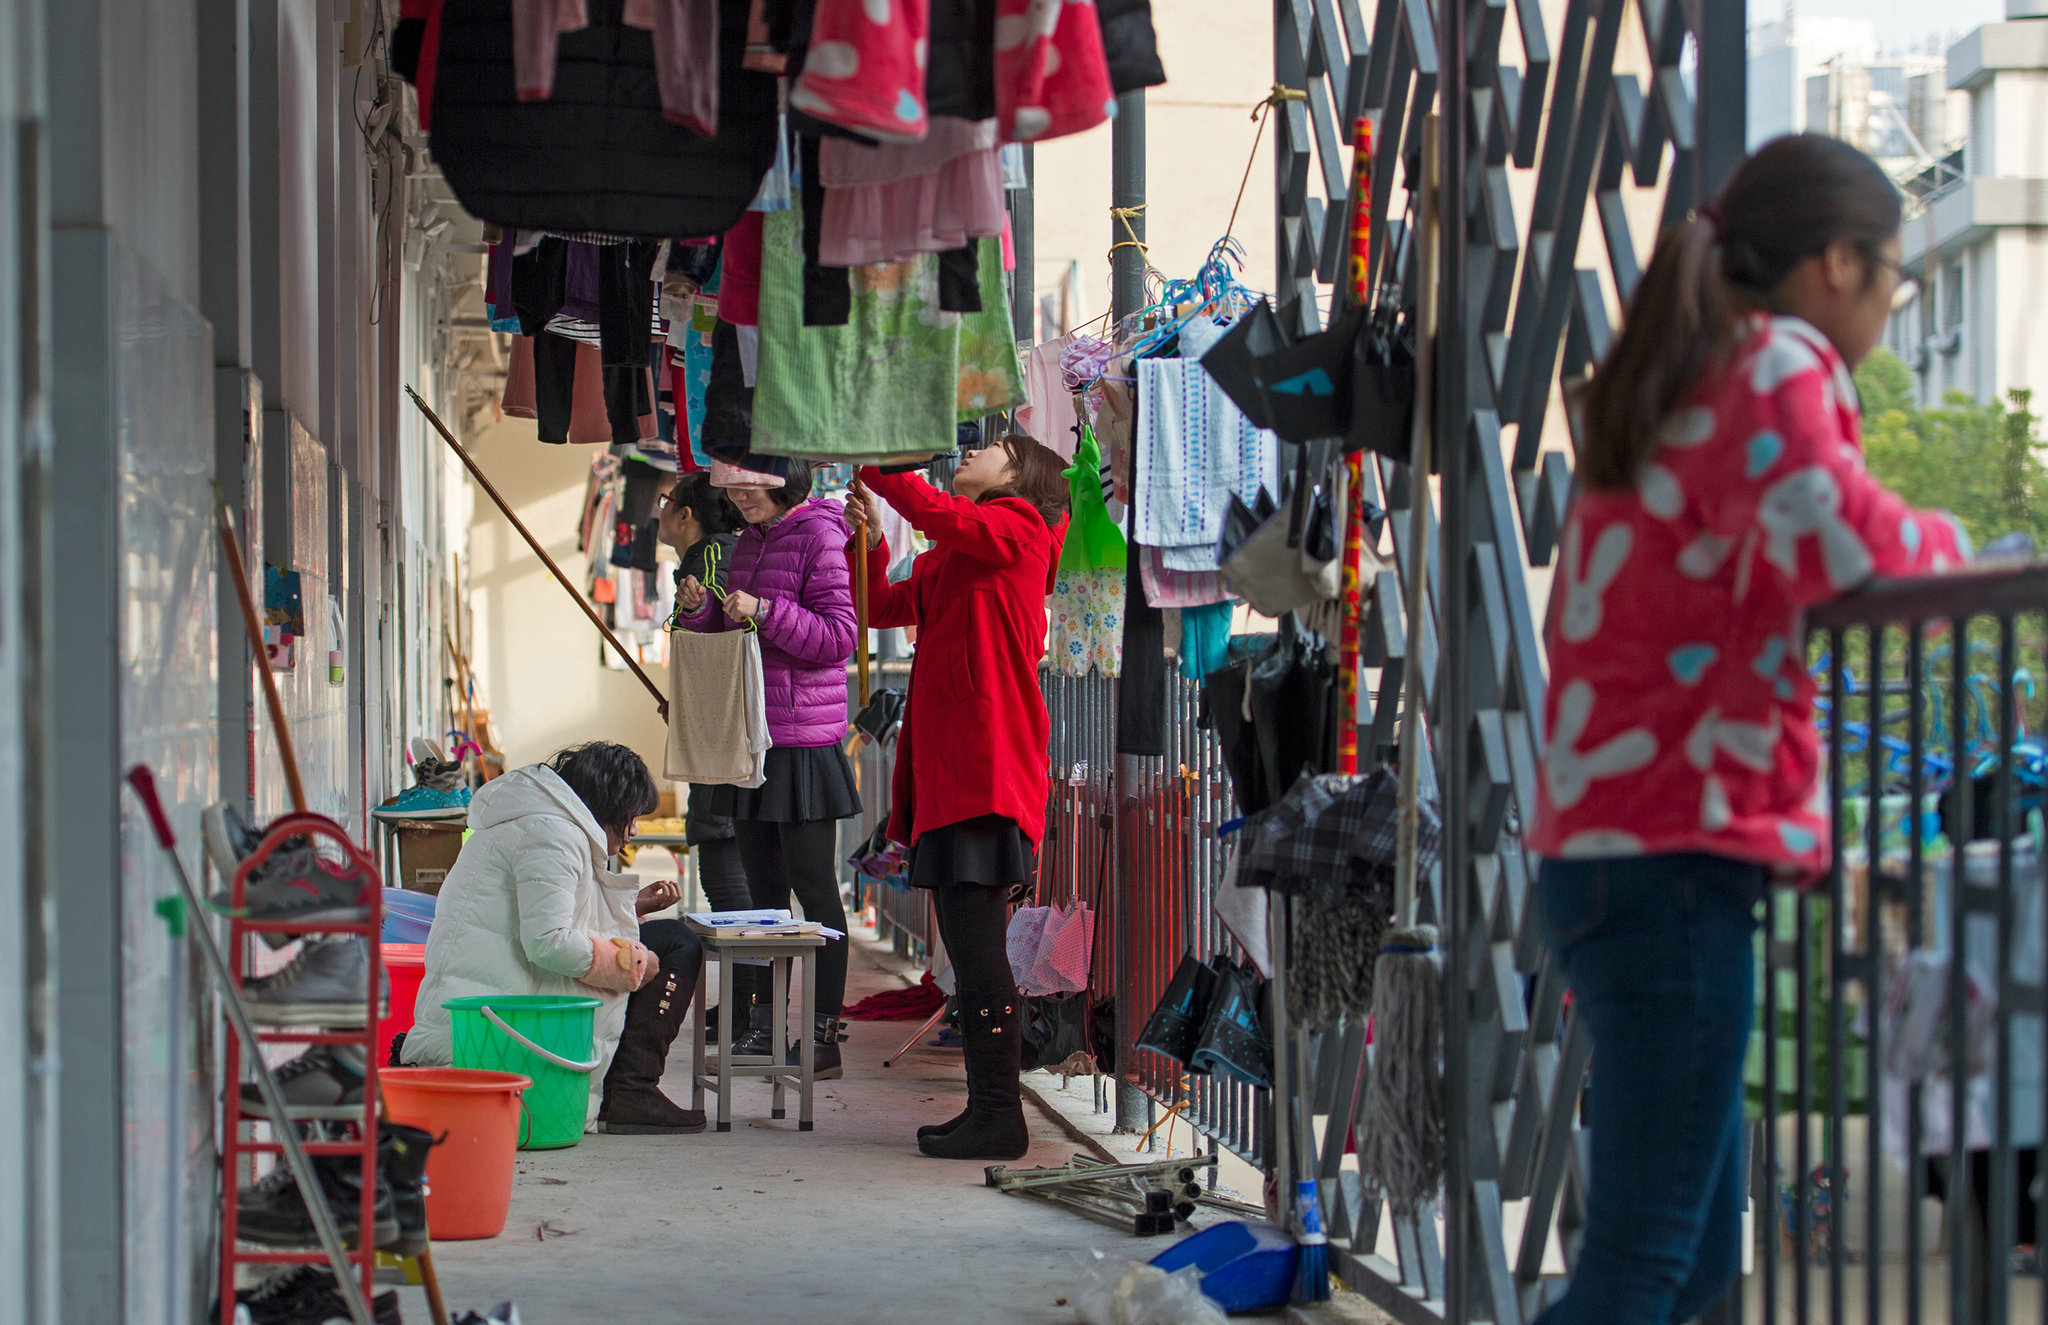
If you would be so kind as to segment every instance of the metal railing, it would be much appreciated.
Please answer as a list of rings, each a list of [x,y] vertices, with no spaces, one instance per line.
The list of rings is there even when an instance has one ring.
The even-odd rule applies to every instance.
[[[2048,769],[2036,681],[2048,662],[2048,568],[1882,583],[1812,612],[1809,624],[1821,694],[1837,851],[1825,886],[1803,894],[1779,893],[1766,904],[1758,1039],[1752,1045],[1755,1198],[1770,1215],[1750,1296],[1760,1320],[1999,1321],[2042,1318],[2044,1302],[2033,1234],[2048,1201],[2033,1172],[2044,1126],[2043,1065],[2048,1053],[2044,995],[2043,808]]]
[[[1047,672],[1041,677],[1052,721],[1053,790],[1038,885],[1040,905],[1078,900],[1093,908],[1097,917],[1090,997],[1110,996],[1131,1013],[1125,1024],[1142,1026],[1182,957],[1244,956],[1214,915],[1213,898],[1223,876],[1224,850],[1214,831],[1236,813],[1215,736],[1197,725],[1199,687],[1171,676],[1165,757],[1138,759],[1120,799],[1116,782],[1116,684],[1098,675],[1070,679]],[[1194,1130],[1253,1164],[1262,1163],[1267,1106],[1264,1093],[1242,1084],[1190,1075],[1158,1054],[1118,1044],[1117,1076],[1138,1086],[1160,1107],[1176,1108]]]

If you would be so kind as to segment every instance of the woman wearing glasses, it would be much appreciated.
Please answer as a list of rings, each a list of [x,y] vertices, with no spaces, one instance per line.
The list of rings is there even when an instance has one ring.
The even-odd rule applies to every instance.
[[[794,461],[787,481],[778,488],[732,487],[726,493],[748,525],[735,541],[722,587],[688,574],[677,584],[678,625],[698,633],[752,627],[760,635],[770,739],[763,786],[708,788],[708,809],[731,816],[753,907],[786,908],[793,892],[807,919],[844,932],[846,924],[837,871],[836,821],[859,813],[861,804],[851,765],[841,747],[848,730],[846,666],[854,647],[856,623],[846,551],[849,530],[839,502],[812,498],[811,467]],[[830,939],[819,955],[814,1032],[816,1073],[828,1079],[841,1076],[838,1042],[847,966],[846,939]],[[747,967],[748,1029],[730,1051],[741,1056],[770,1054],[765,972]],[[737,1037],[744,1020],[736,1012],[724,1020]]]

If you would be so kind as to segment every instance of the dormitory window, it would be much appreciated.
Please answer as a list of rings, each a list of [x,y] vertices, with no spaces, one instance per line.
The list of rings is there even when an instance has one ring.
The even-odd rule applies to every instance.
[[[1945,263],[1941,270],[1940,294],[1941,312],[1941,328],[1944,332],[1959,329],[1964,320],[1963,264],[1958,260]]]

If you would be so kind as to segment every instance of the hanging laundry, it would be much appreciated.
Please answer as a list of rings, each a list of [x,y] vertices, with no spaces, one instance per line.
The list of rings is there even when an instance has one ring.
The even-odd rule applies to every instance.
[[[1051,627],[1047,656],[1059,676],[1084,677],[1092,667],[1105,677],[1114,678],[1121,674],[1123,635],[1122,615],[1125,595],[1125,572],[1121,567],[1059,571],[1048,606]]]
[[[501,397],[501,410],[507,417],[526,418],[537,418],[538,414],[535,396],[535,370],[532,338],[523,335],[513,335],[511,343],[506,382]]]
[[[708,138],[717,132],[718,56],[718,0],[626,0],[621,21],[627,26],[652,31],[657,85],[665,118]],[[589,26],[588,0],[512,0],[515,92],[520,102],[546,101],[553,96],[559,35]]]
[[[999,0],[995,32],[997,116],[1004,140],[1036,142],[1078,133],[1102,123],[1114,113],[1114,103],[1094,0]]]
[[[1167,80],[1158,52],[1150,0],[1096,0],[1109,78],[1114,92],[1119,94],[1164,84]]]
[[[925,72],[929,43],[929,0],[816,0],[810,40],[802,71],[790,93],[790,105],[826,123],[881,141],[915,142],[927,134]]]
[[[1074,404],[1074,392],[1067,384],[1061,363],[1076,337],[1069,335],[1040,343],[1026,355],[1024,374],[1028,403],[1017,412],[1017,426],[1068,460],[1076,454],[1080,426]]]
[[[1180,611],[1179,671],[1185,679],[1199,681],[1228,663],[1234,603],[1219,602],[1209,605],[1183,607]]]
[[[819,174],[825,193],[819,261],[832,267],[909,260],[919,253],[958,249],[971,239],[999,234],[1006,218],[993,120],[976,122],[935,116],[927,137],[919,143],[869,145],[829,138],[819,146]]]
[[[1143,404],[1137,415],[1134,451],[1139,472],[1135,530],[1138,543],[1162,549],[1164,567],[1176,570],[1215,571],[1216,549],[1233,494],[1252,505],[1262,487],[1270,493],[1279,493],[1279,441],[1271,432],[1255,428],[1196,361],[1226,330],[1208,316],[1197,316],[1180,325],[1180,358],[1140,359],[1137,373]]]
[[[1233,600],[1235,595],[1221,570],[1199,571],[1174,570],[1165,565],[1163,549],[1140,545],[1138,550],[1140,574],[1147,603],[1155,607],[1177,609],[1204,607]]]
[[[752,450],[762,454],[836,459],[922,459],[953,450],[960,374],[960,317],[937,307],[937,258],[927,255],[913,262],[854,269],[851,319],[845,327],[806,327],[803,316],[803,258],[799,218],[788,213],[765,215],[761,280],[762,359],[753,408]]]
[[[561,233],[596,233],[653,239],[715,235],[730,229],[754,199],[774,158],[779,107],[775,77],[743,68],[749,0],[651,0],[646,14],[668,41],[658,41],[623,23],[611,5],[591,6],[588,26],[564,32],[557,17],[551,95],[544,101],[520,99],[533,82],[515,73],[535,52],[518,53],[506,0],[440,0],[438,6],[408,2],[407,13],[426,19],[416,73],[434,161],[469,214],[501,226]],[[683,126],[677,119],[696,121],[711,137]]]
[[[977,309],[960,314],[960,334],[957,421],[963,423],[1015,407],[1025,399],[1023,373],[1017,350],[1001,248],[994,240],[982,239],[971,244],[978,267],[980,303]],[[949,255],[941,255],[942,276]],[[942,293],[941,306],[948,304]]]
[[[765,688],[759,634],[753,631],[675,632],[669,634],[670,676],[670,709],[663,773],[667,780],[710,785],[760,786],[770,740],[765,713]]]

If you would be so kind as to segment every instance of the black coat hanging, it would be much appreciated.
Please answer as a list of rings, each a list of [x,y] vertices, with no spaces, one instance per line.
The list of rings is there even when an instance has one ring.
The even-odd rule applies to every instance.
[[[510,228],[660,239],[716,236],[743,215],[775,158],[778,118],[775,76],[742,68],[750,0],[720,0],[720,69],[717,135],[707,139],[665,118],[659,94],[651,33],[622,23],[623,0],[589,0],[589,26],[559,35],[552,96],[542,101],[520,101],[515,94],[511,0],[447,0],[441,16],[430,141],[433,157],[465,210],[479,219]]]

